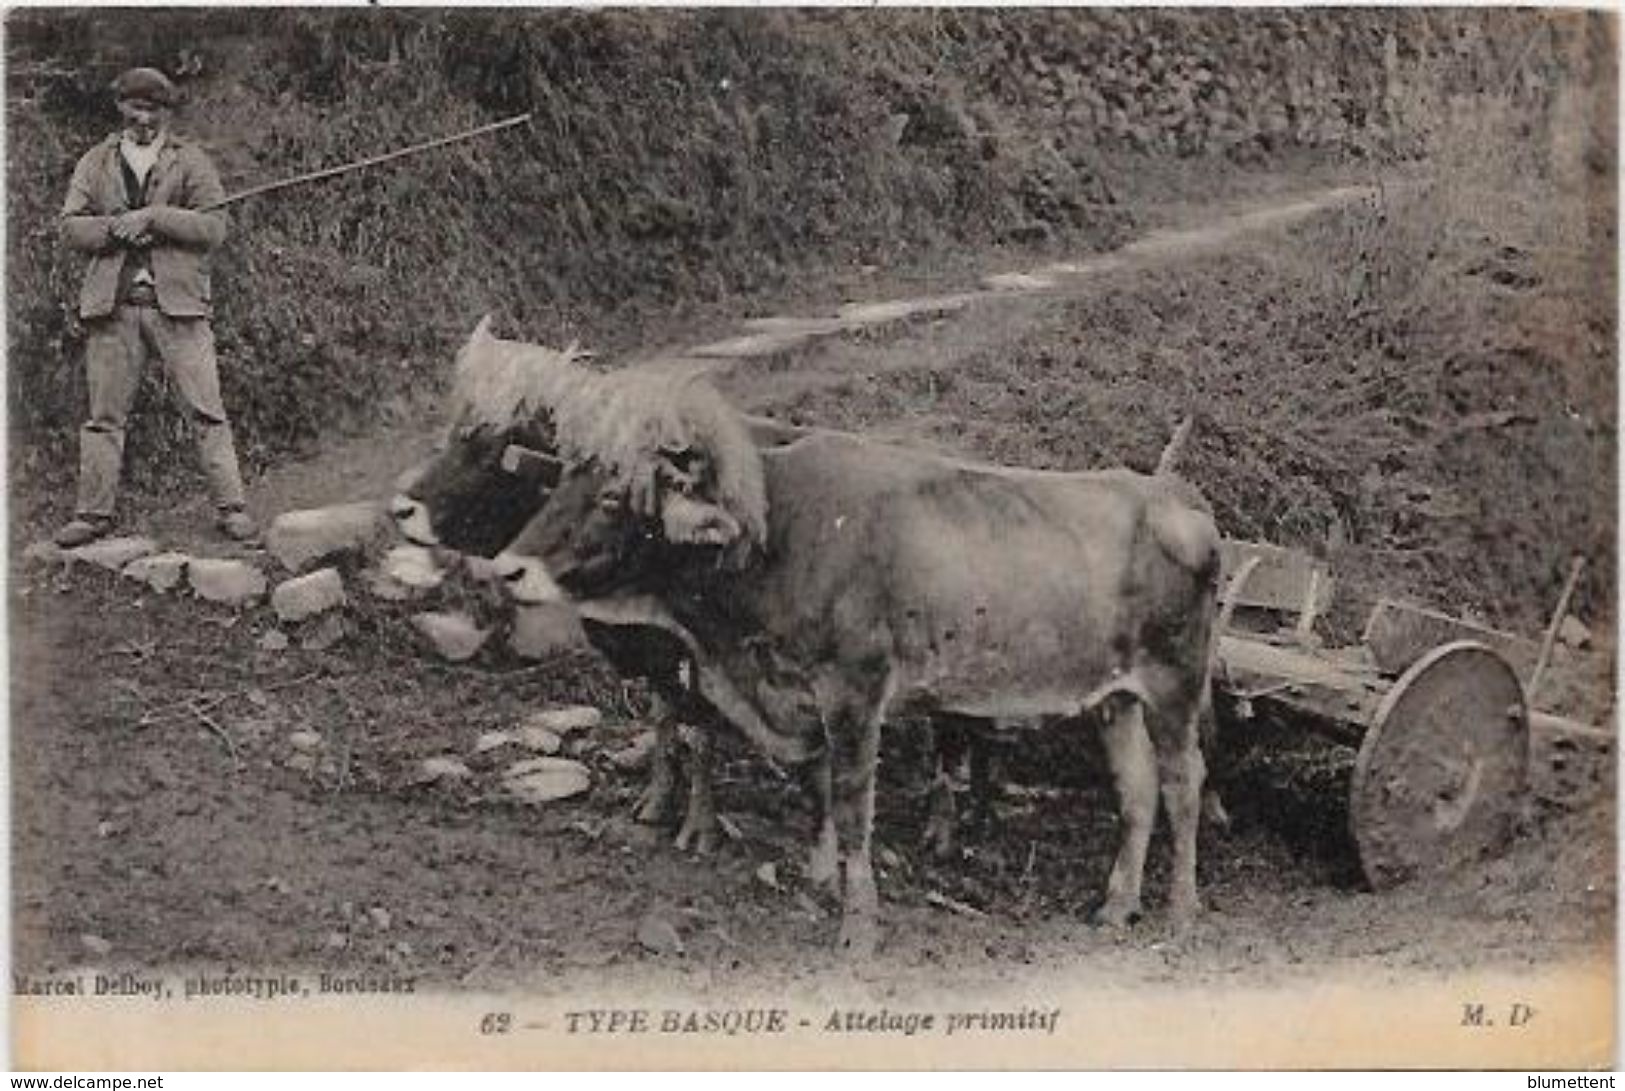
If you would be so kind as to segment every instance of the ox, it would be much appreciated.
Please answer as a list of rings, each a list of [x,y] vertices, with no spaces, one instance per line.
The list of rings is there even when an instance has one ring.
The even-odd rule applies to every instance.
[[[492,336],[489,317],[482,320],[457,354],[449,427],[434,456],[404,476],[390,510],[401,532],[414,543],[490,558],[545,506],[561,471],[550,404],[585,389],[597,390],[602,376],[579,363],[575,354]],[[719,721],[715,709],[684,680],[686,651],[668,632],[637,622],[622,625],[613,613],[596,615],[590,604],[582,613],[583,630],[594,647],[622,677],[646,679],[653,694],[657,740],[651,777],[634,813],[641,822],[661,822],[673,805],[680,767],[689,789],[676,845],[710,852],[717,830],[710,775],[711,732]],[[952,852],[956,827],[951,770],[969,756],[974,784],[985,781],[985,756],[974,740],[982,725],[962,718],[943,718],[932,725],[940,744],[925,838],[939,856]],[[782,445],[807,435],[809,431],[765,418],[745,417],[752,442],[763,447]]]
[[[404,536],[417,544],[490,558],[545,505],[563,464],[554,456],[553,422],[546,405],[564,391],[593,386],[599,376],[580,362],[575,353],[494,337],[486,316],[457,353],[449,427],[435,454],[397,483],[402,491],[390,502],[391,513]],[[685,652],[672,636],[648,626],[606,623],[585,613],[581,622],[589,641],[621,677],[644,679],[650,684],[657,738],[651,777],[635,811],[639,821],[661,822],[673,807],[680,763],[686,758],[689,793],[675,844],[705,853],[713,849],[717,828],[711,792],[709,730],[683,731],[683,724],[708,724],[716,712],[685,683]],[[794,437],[773,422],[763,421],[764,442]]]
[[[758,449],[740,417],[700,377],[622,372],[597,396],[568,397],[553,405],[557,447],[570,463],[548,504],[495,562],[518,602],[573,601],[673,633],[693,657],[703,695],[770,756],[787,763],[817,759],[824,805],[813,878],[845,878],[840,945],[857,956],[874,949],[879,905],[870,856],[880,725],[912,710],[986,718],[1052,716],[1100,724],[1121,809],[1122,837],[1096,920],[1118,926],[1139,915],[1143,869],[1160,793],[1174,834],[1169,914],[1181,924],[1196,912],[1196,837],[1204,771],[1197,725],[1206,700],[1219,566],[1218,533],[1202,496],[1180,479],[1125,471],[1055,473],[979,465],[835,433],[813,434],[781,448]]]

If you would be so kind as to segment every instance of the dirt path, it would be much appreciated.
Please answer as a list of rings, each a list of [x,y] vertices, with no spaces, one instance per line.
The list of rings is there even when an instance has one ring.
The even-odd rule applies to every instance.
[[[758,410],[787,405],[820,388],[840,384],[855,375],[868,378],[917,369],[928,360],[937,370],[951,370],[958,360],[974,357],[1011,338],[1048,305],[1110,290],[1112,278],[1228,252],[1281,232],[1319,213],[1371,199],[1374,191],[1358,187],[1339,187],[1226,214],[1195,226],[1159,229],[1113,252],[1074,261],[1051,262],[1031,269],[986,274],[982,290],[845,304],[833,311],[810,315],[778,315],[748,320],[746,329],[718,342],[658,354],[671,359],[703,362],[739,402]]]
[[[1190,224],[1159,229],[1113,253],[1070,262],[1051,262],[1027,271],[988,273],[982,290],[848,302],[811,315],[758,316],[704,344],[656,349],[640,355],[645,364],[692,364],[711,370],[733,398],[752,410],[791,413],[810,396],[856,381],[853,393],[889,374],[950,370],[1017,337],[1039,315],[1065,301],[1109,290],[1114,277],[1209,256],[1266,239],[1324,210],[1369,199],[1370,190],[1342,185],[1305,195],[1275,196],[1262,205],[1227,208],[1221,216],[1204,221],[1196,210],[1180,209]],[[431,450],[440,426],[438,405],[400,407],[394,419],[364,434],[338,437],[312,458],[277,467],[249,484],[249,508],[262,523],[283,511],[387,495],[397,474]],[[206,503],[194,496],[175,507],[148,515],[144,531],[184,549],[225,552],[210,536]],[[928,413],[904,412],[891,419],[867,419],[863,423],[872,433],[945,447]]]

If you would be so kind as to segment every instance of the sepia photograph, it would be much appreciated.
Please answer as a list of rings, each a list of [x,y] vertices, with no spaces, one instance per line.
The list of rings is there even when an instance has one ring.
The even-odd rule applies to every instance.
[[[1585,1070],[1617,1067],[1618,16],[1611,10],[1492,7],[39,8],[4,13],[10,1062],[16,1071],[829,1070]]]

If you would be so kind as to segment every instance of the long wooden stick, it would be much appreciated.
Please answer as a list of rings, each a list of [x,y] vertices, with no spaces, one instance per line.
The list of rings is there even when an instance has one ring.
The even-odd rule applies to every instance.
[[[344,174],[357,170],[378,165],[408,156],[528,122],[532,115],[528,112],[457,134],[428,141],[350,163],[310,172],[293,177],[260,185],[229,195],[218,201],[203,207],[198,211],[212,211],[251,197]]]
[[[1526,702],[1532,704],[1546,667],[1562,622],[1566,615],[1568,604],[1585,563],[1585,555],[1577,555],[1574,559],[1559,600],[1543,639],[1537,659],[1526,686]]]

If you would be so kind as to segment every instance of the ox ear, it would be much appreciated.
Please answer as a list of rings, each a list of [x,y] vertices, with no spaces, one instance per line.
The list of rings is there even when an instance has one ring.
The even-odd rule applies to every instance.
[[[676,544],[715,545],[730,546],[743,535],[743,528],[738,521],[720,506],[676,492],[667,495],[663,501],[661,515],[664,534],[667,541]]]

